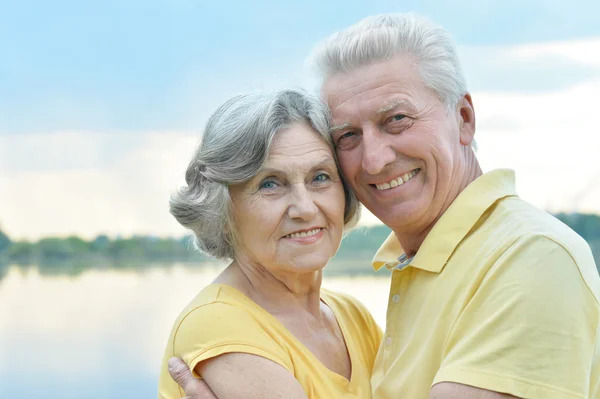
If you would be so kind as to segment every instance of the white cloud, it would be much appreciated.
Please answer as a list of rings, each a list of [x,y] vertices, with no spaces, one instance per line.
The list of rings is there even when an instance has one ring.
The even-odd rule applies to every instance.
[[[595,159],[600,149],[600,137],[595,116],[597,112],[600,89],[600,37],[590,39],[496,47],[469,47],[460,49],[469,82],[469,71],[476,82],[473,95],[478,123],[477,139],[479,146],[478,156],[485,170],[501,167],[509,167],[517,170],[517,188],[522,197],[550,211],[567,211],[600,212],[600,163]]]
[[[592,38],[583,40],[528,44],[523,44],[511,46],[463,46],[458,49],[469,87],[473,90],[525,93],[548,92],[563,90],[575,85],[600,77],[600,38]]]
[[[507,53],[513,57],[524,61],[541,58],[549,56],[557,56],[564,57],[579,64],[600,67],[600,38],[579,39],[581,40],[562,41],[545,43],[527,44],[520,45],[507,48]]]
[[[184,231],[173,219],[168,212],[168,199],[171,192],[182,183],[185,169],[198,140],[197,136],[180,133],[150,133],[136,136],[136,147],[121,154],[110,162],[99,162],[94,158],[93,143],[103,142],[114,149],[111,158],[118,150],[119,144],[129,145],[132,138],[126,135],[104,134],[80,134],[80,140],[73,140],[73,134],[47,134],[47,140],[43,148],[23,145],[22,141],[30,141],[26,136],[12,137],[10,141],[19,143],[13,146],[15,163],[19,165],[19,158],[29,156],[38,160],[45,159],[46,164],[35,170],[22,169],[4,164],[0,171],[0,182],[3,194],[0,203],[0,214],[2,226],[11,236],[35,238],[39,236],[77,234],[90,237],[100,233],[129,235],[134,234],[158,234],[181,235]],[[64,163],[55,155],[49,158],[46,153],[58,154],[70,160],[66,163],[79,164],[75,169],[55,168],[55,163]],[[92,158],[86,162],[85,155]]]
[[[517,171],[518,188],[523,197],[542,207],[552,211],[589,211],[600,212],[600,164],[596,158],[600,148],[600,140],[595,121],[597,97],[600,92],[600,78],[562,91],[545,94],[521,94],[473,93],[480,127],[478,131],[479,157],[485,169],[509,167]]]

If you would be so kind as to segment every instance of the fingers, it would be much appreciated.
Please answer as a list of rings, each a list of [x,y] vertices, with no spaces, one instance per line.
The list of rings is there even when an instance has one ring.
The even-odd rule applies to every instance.
[[[187,392],[186,386],[187,386],[192,382],[194,378],[191,373],[186,363],[178,358],[174,357],[169,359],[168,364],[168,369],[169,373],[175,382],[183,388]]]
[[[168,370],[170,375],[177,384],[181,386],[187,396],[181,399],[216,399],[216,397],[207,384],[202,380],[193,377],[189,368],[185,362],[178,358],[174,357],[169,359],[168,364]]]

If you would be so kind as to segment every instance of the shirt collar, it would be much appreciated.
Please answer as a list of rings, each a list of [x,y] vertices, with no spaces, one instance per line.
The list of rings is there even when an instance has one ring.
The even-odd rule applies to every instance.
[[[511,196],[516,196],[514,171],[506,169],[498,169],[482,175],[467,186],[459,195],[439,219],[427,236],[409,266],[437,273],[441,271],[456,248],[485,212],[489,208],[500,199]],[[387,238],[376,253],[372,263],[373,269],[378,270],[385,265],[390,270],[400,264],[399,257],[404,252],[393,231]]]

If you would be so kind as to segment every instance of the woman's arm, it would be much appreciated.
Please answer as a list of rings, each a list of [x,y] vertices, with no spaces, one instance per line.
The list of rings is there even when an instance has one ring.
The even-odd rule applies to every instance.
[[[249,399],[307,399],[307,395],[300,384],[289,371],[282,366],[268,359],[254,355],[242,353],[229,353],[204,361],[196,366],[195,371],[200,374],[214,393],[220,399],[235,399],[243,397]]]

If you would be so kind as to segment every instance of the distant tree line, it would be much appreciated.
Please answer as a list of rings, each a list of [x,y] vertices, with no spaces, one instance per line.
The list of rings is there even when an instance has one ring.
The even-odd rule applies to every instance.
[[[87,268],[126,264],[142,266],[158,263],[189,262],[201,262],[207,260],[207,256],[193,250],[190,238],[166,238],[143,236],[136,236],[129,238],[110,238],[103,234],[90,241],[74,236],[63,238],[53,237],[41,239],[35,242],[23,241],[13,241],[0,230],[0,264],[36,265],[42,268],[51,268],[70,263],[77,263]],[[370,273],[368,265],[374,253],[390,231],[385,225],[368,228],[359,228],[352,232],[345,238],[339,251],[328,270],[329,274],[348,273]],[[573,229],[587,241],[592,249],[597,265],[600,265],[600,215],[573,213],[568,214],[562,213],[555,216]]]
[[[51,237],[41,239],[35,242],[23,241],[11,241],[7,235],[0,231],[0,262],[23,265],[29,265],[33,264],[51,266],[68,262],[76,262],[97,265],[103,265],[117,263],[135,263],[189,261],[201,261],[207,257],[192,249],[192,244],[190,238],[162,238],[146,236],[136,236],[129,238],[118,238],[112,239],[105,235],[99,235],[95,239],[88,241],[75,236],[64,238]]]

